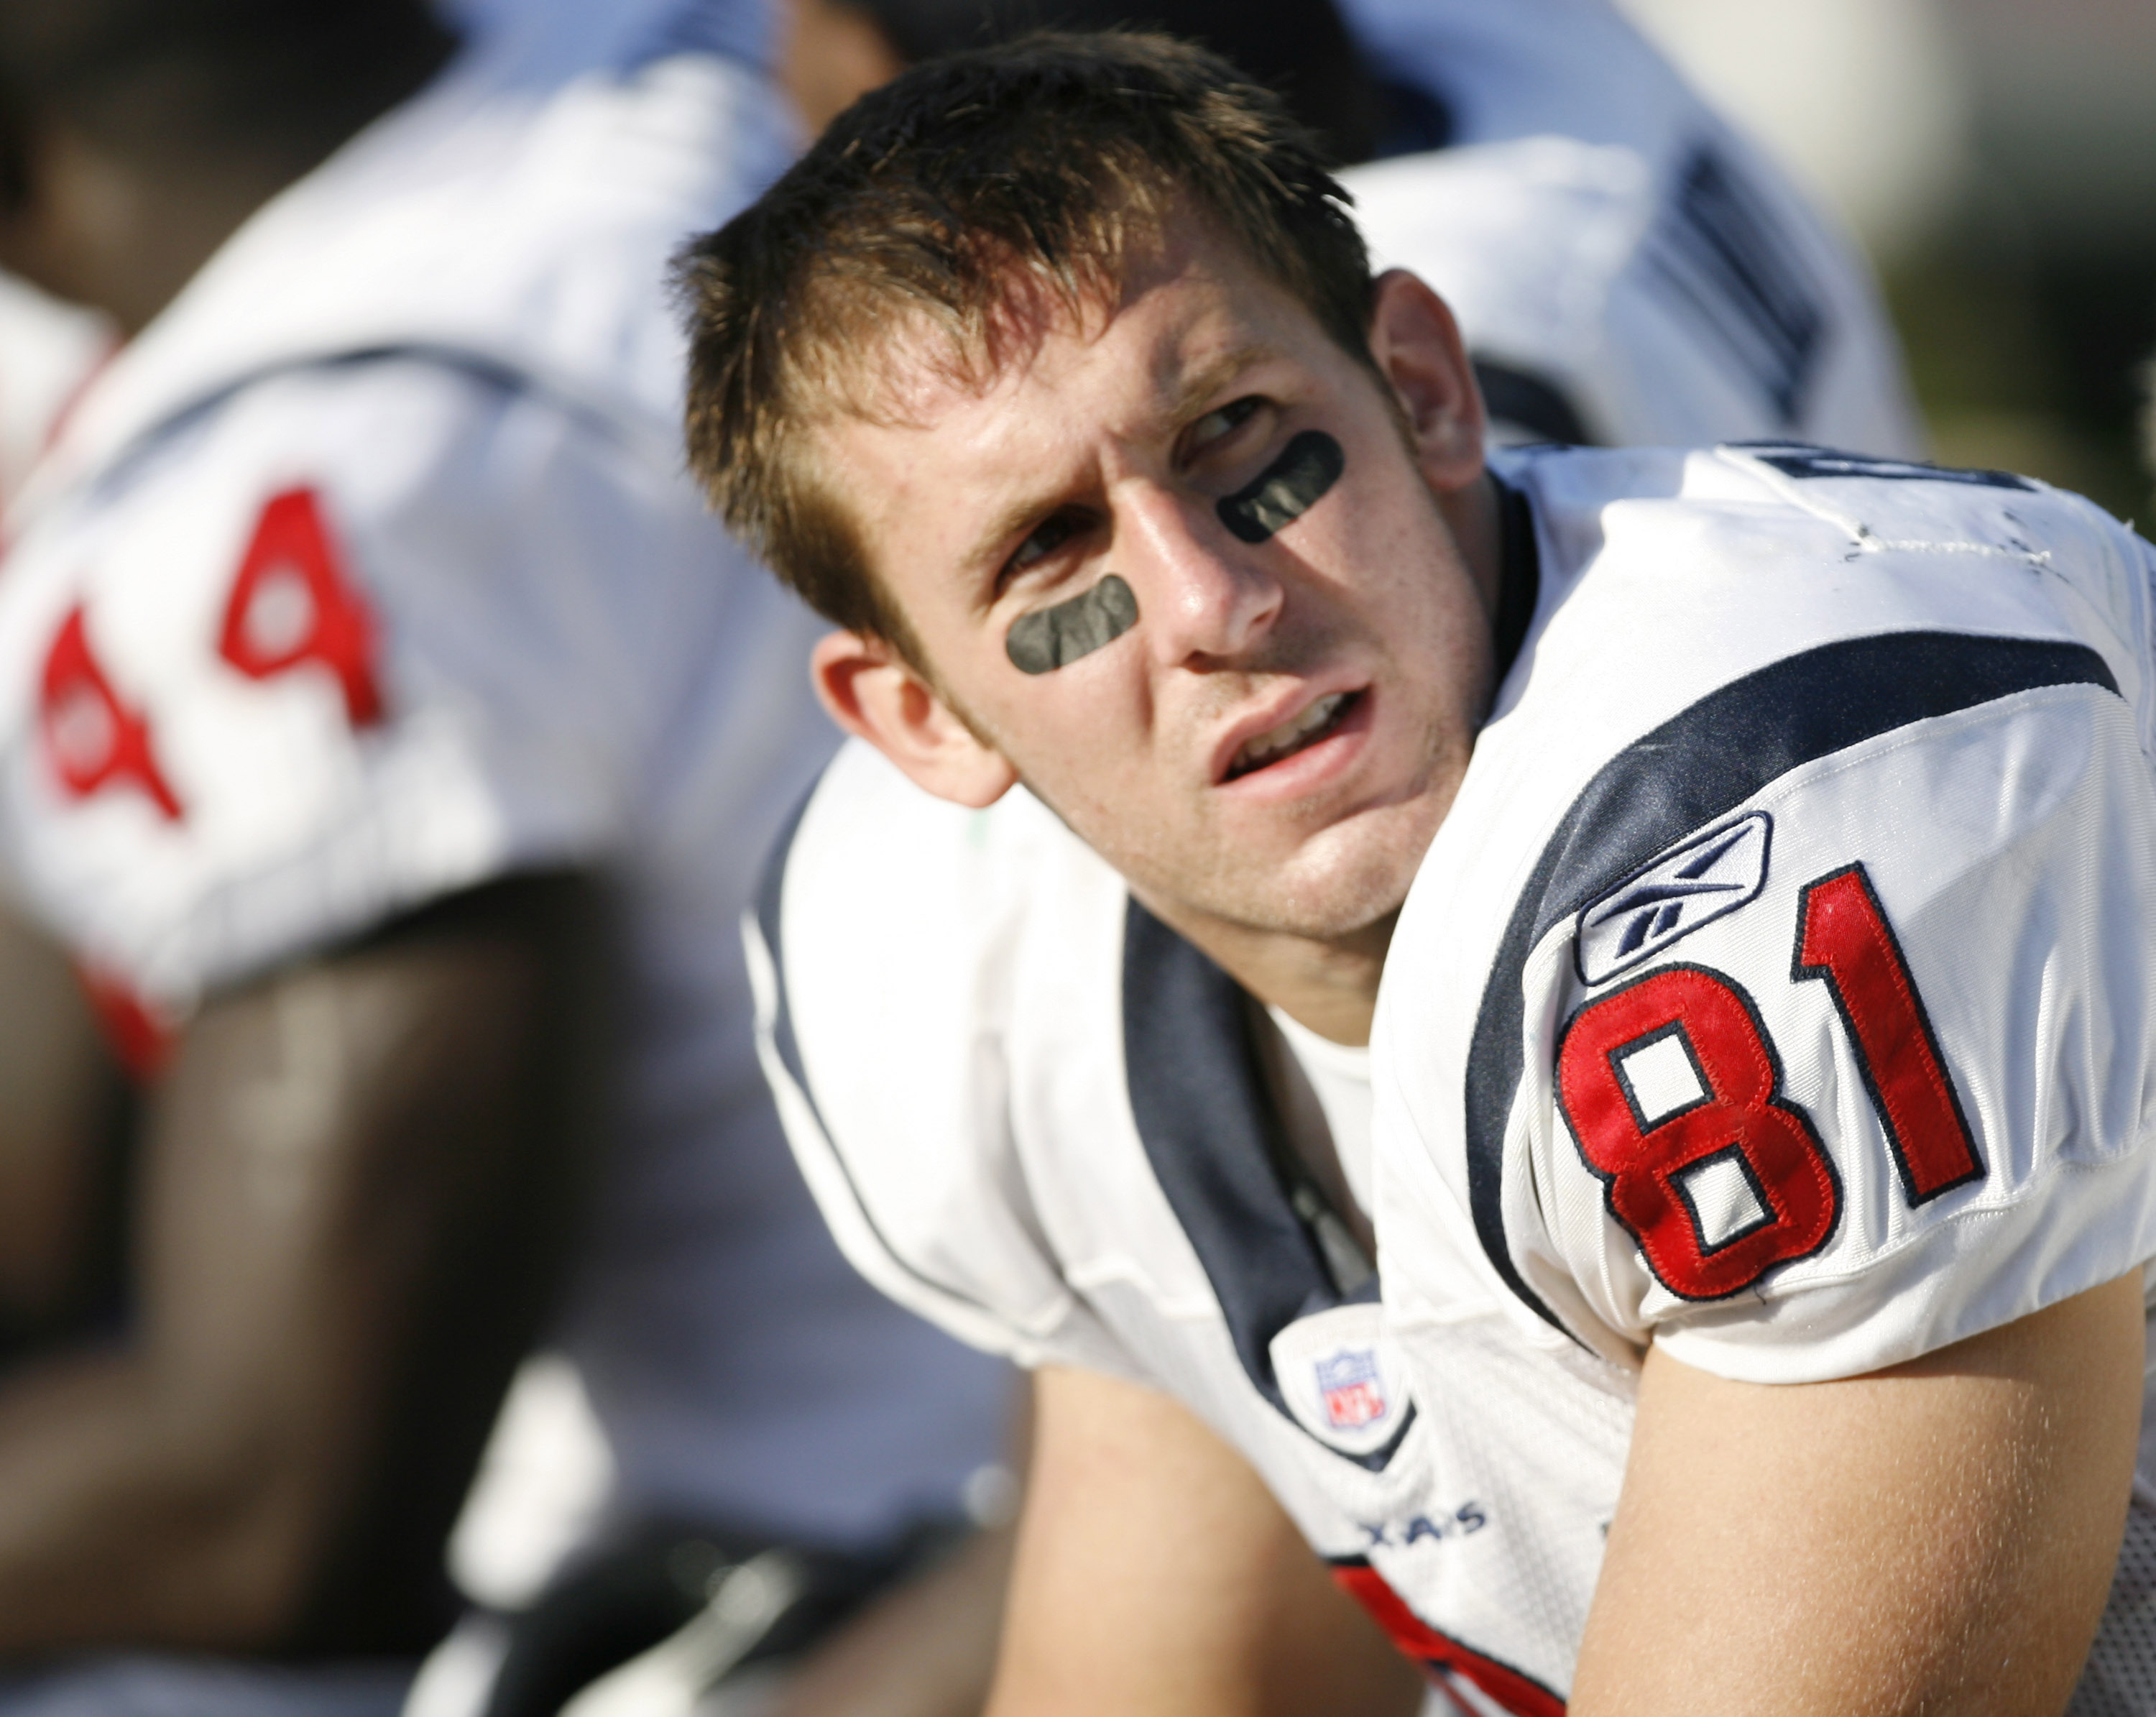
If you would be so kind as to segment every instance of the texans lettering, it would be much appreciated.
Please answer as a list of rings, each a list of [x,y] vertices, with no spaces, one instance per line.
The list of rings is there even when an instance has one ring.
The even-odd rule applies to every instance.
[[[1405,1547],[1425,1540],[1441,1540],[1471,1535],[1488,1524],[1488,1516],[1480,1504],[1471,1500],[1462,1504],[1449,1516],[1440,1515],[1435,1519],[1425,1514],[1417,1514],[1403,1522],[1357,1522],[1368,1538],[1366,1548]]]

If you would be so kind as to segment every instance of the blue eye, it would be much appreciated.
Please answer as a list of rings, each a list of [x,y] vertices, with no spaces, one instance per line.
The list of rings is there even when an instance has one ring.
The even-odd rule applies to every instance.
[[[1059,512],[1042,523],[1022,542],[1006,564],[1009,570],[1021,570],[1047,557],[1077,535],[1086,520],[1071,512]]]
[[[1260,396],[1245,396],[1205,414],[1193,424],[1186,437],[1189,454],[1194,456],[1202,453],[1211,445],[1221,440],[1255,414],[1265,402]]]

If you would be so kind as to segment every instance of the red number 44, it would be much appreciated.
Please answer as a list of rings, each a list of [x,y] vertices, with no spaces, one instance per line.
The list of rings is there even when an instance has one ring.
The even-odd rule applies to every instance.
[[[1558,1056],[1558,1100],[1588,1164],[1604,1181],[1611,1213],[1634,1236],[1657,1278],[1682,1298],[1715,1299],[1743,1291],[1777,1265],[1816,1252],[1833,1233],[1840,1210],[1840,1180],[1808,1116],[1781,1098],[1781,1066],[1748,995],[1728,976],[1697,965],[1666,966],[1584,1007],[1567,1026]],[[1984,1168],[1902,952],[1861,862],[1814,880],[1800,893],[1792,979],[1824,981],[1847,1031],[1910,1204],[1917,1205],[1982,1175]]]

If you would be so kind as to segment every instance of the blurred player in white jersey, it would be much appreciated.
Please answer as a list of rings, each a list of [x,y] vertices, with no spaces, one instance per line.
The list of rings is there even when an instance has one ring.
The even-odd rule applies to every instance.
[[[8,501],[39,458],[114,341],[101,319],[86,310],[60,303],[13,277],[0,273],[0,542],[4,542]]]
[[[780,60],[788,87],[814,128],[909,63],[1047,25],[1077,29],[1147,23],[1204,44],[1286,98],[1326,141],[1377,262],[1414,269],[1443,295],[1462,325],[1498,440],[1678,445],[1729,438],[1785,436],[1897,457],[1924,450],[1895,341],[1864,258],[1604,0],[1363,0],[1336,13],[1204,0],[1141,7],[1120,0],[792,0]]]
[[[761,892],[753,931],[771,1072],[803,1162],[849,1252],[897,1298],[1037,1370],[1038,1431],[994,1710],[1220,1714],[1412,1707],[1306,1542],[1456,1712],[2153,1712],[2143,1281],[2156,1253],[2156,858],[2154,550],[2090,504],[2025,480],[1759,440],[1691,453],[1531,449],[1484,458],[1482,403],[1454,318],[1411,274],[1376,277],[1312,141],[1218,60],[1159,39],[1067,36],[923,64],[848,112],[772,193],[693,251],[692,456],[730,518],[838,626],[813,659],[829,707],[858,736],[811,799]]]
[[[0,789],[13,891],[78,966],[137,1079],[125,1301],[104,1324],[18,1356],[0,1379],[0,1659],[156,1652],[228,1655],[34,1674],[0,1694],[7,1710],[394,1709],[411,1658],[447,1618],[441,1545],[513,1365],[544,1334],[572,1358],[606,1437],[616,1479],[598,1538],[510,1648],[488,1710],[539,1711],[696,1613],[742,1564],[785,1600],[740,1650],[796,1656],[959,1518],[961,1484],[997,1452],[1004,1373],[894,1312],[844,1267],[799,1184],[755,1071],[734,921],[762,845],[830,748],[797,667],[812,625],[732,547],[679,471],[680,338],[663,294],[665,256],[783,165],[790,132],[773,95],[725,45],[727,20],[682,11],[624,60],[571,79],[541,56],[455,48],[417,4],[12,0],[0,8],[1,265],[110,315],[128,336],[13,501],[0,610]],[[73,1046],[8,1071],[6,1156],[46,1154],[101,1117],[90,1056]],[[365,1661],[352,1673],[248,1671],[247,1656]]]

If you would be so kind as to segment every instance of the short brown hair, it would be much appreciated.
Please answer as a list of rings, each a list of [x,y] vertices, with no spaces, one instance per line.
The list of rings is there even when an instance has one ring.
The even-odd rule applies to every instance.
[[[690,328],[687,440],[691,466],[728,524],[819,613],[839,626],[885,640],[925,669],[903,619],[870,573],[855,523],[818,471],[807,431],[842,413],[865,415],[874,358],[894,325],[908,321],[947,332],[953,373],[985,382],[1028,313],[1050,301],[1075,311],[1116,287],[1132,239],[1158,233],[1172,208],[1194,204],[1312,313],[1332,339],[1365,363],[1371,276],[1364,246],[1317,144],[1274,96],[1205,50],[1158,35],[1045,33],[922,64],[856,103],[756,205],[682,251],[675,274]]]

